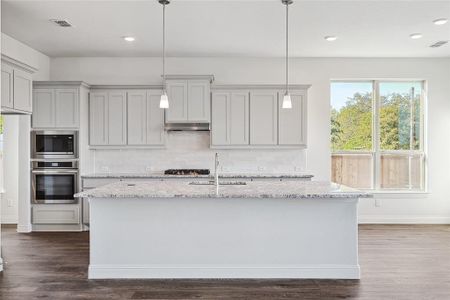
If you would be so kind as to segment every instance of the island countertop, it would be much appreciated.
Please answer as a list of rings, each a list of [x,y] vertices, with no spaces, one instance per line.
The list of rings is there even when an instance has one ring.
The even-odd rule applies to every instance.
[[[214,174],[206,175],[168,175],[161,172],[145,173],[114,173],[96,173],[84,174],[80,176],[83,178],[118,178],[122,179],[133,178],[165,179],[166,178],[187,178],[210,179],[214,178]],[[244,179],[249,178],[277,178],[281,179],[286,178],[286,179],[291,178],[306,178],[308,179],[313,177],[314,175],[307,173],[220,173],[218,178],[240,178]]]
[[[353,198],[370,197],[370,194],[348,187],[330,182],[315,181],[311,182],[294,181],[252,182],[247,182],[242,185],[220,185],[218,194],[216,194],[216,186],[212,185],[194,185],[190,182],[172,181],[134,182],[131,180],[127,180],[106,185],[76,194],[75,197],[82,198]]]

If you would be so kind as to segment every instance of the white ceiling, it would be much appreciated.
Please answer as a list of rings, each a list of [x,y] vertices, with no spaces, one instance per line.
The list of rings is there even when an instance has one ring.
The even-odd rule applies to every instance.
[[[362,0],[344,1],[294,0],[294,4],[290,6],[291,54],[298,57],[450,57],[450,43],[439,48],[430,48],[429,45],[441,40],[450,40],[450,22],[439,27],[431,22],[438,18],[450,18],[450,0],[440,1],[394,1],[366,1]],[[52,57],[75,56],[161,56],[162,7],[156,0],[88,1],[20,1],[2,0],[2,31],[7,34]],[[169,56],[233,56],[280,57],[284,55],[284,7],[279,0],[259,0],[233,1],[205,0],[201,1],[173,0],[167,8],[167,52]],[[67,19],[74,28],[61,28],[47,21],[55,18]],[[120,38],[129,35],[137,37],[135,43],[127,43]],[[324,41],[325,35],[336,35],[340,38],[334,42]],[[423,34],[423,39],[411,40],[409,35],[418,32]]]

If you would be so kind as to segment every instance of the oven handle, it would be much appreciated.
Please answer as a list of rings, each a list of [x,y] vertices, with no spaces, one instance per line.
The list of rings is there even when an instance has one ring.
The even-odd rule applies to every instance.
[[[76,170],[63,170],[59,169],[61,170],[32,170],[31,172],[34,174],[76,174],[80,171]]]

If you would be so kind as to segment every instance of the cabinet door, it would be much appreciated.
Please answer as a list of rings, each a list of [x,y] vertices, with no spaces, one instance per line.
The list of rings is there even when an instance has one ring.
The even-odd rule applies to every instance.
[[[211,115],[211,145],[230,145],[229,136],[229,108],[230,92],[212,92]]]
[[[147,112],[146,114],[147,106],[147,91],[134,91],[128,92],[127,115],[127,125],[128,145],[142,145],[146,144],[146,126]],[[159,109],[162,111],[164,109]],[[158,106],[159,108],[159,101]]]
[[[250,145],[277,145],[277,126],[278,94],[277,92],[263,91],[252,91],[250,94]]]
[[[108,94],[105,92],[90,92],[89,109],[89,145],[107,145],[107,128],[106,124],[107,120],[107,104]]]
[[[108,145],[126,145],[127,141],[126,135],[127,115],[126,111],[127,107],[127,97],[126,92],[109,92],[108,97],[108,111],[107,118],[108,130],[107,128],[108,136]]]
[[[79,205],[59,204],[55,204],[49,205],[47,204],[37,205],[36,204],[32,206],[32,224],[80,224],[80,210]]]
[[[208,81],[204,80],[188,80],[188,95],[187,100],[188,114],[188,121],[202,123],[209,123],[210,117],[210,85]]]
[[[79,98],[77,89],[55,89],[55,123],[56,127],[61,128],[79,128]]]
[[[33,102],[32,125],[33,128],[53,128],[55,125],[55,113],[54,109],[55,105],[55,94],[53,89],[35,89],[33,93],[34,100]]]
[[[187,120],[188,106],[187,108],[188,90],[188,85],[186,80],[169,80],[166,85],[169,101],[169,107],[166,111],[166,122],[186,122]]]
[[[233,92],[230,98],[229,105],[229,139],[231,145],[249,145],[249,96],[248,92]]]
[[[281,99],[279,102],[279,124],[278,129],[279,141],[279,145],[297,145],[299,146],[306,145],[306,91],[295,91],[291,93],[292,109],[283,109]],[[280,99],[282,94],[280,91]]]
[[[146,111],[147,109],[146,128],[146,143],[149,145],[164,145],[164,109],[161,109],[159,106],[161,91],[148,91],[147,96],[147,104]]]
[[[21,70],[15,69],[14,72],[13,96],[14,100],[14,109],[15,109],[27,112],[32,112],[32,75],[29,73]]]
[[[13,68],[10,66],[6,64],[2,63],[1,66],[1,106],[4,107],[10,108],[14,108],[13,95]]]

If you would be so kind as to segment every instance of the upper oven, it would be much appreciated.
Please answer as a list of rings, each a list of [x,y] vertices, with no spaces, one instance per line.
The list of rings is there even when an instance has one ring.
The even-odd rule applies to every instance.
[[[32,158],[38,159],[41,158],[68,158],[73,159],[78,158],[78,131],[32,131],[31,136]]]

